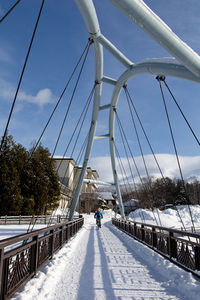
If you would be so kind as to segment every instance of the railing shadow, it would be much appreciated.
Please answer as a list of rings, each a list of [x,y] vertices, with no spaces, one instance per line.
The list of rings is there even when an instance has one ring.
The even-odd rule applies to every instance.
[[[152,299],[158,297],[162,294],[162,299],[177,299],[177,292],[174,287],[169,287],[165,282],[166,278],[162,275],[162,271],[158,272],[152,268],[152,265],[148,263],[148,258],[146,259],[138,255],[138,251],[134,251],[133,247],[131,247],[127,242],[127,236],[113,226],[110,221],[103,224],[123,245],[121,249],[117,247],[118,241],[115,246],[113,241],[111,241],[110,246],[106,244],[109,240],[105,241],[105,237],[101,236],[101,231],[100,234],[100,240],[102,257],[105,257],[104,264],[109,274],[108,278],[110,282],[110,288],[112,291],[113,299],[121,299],[120,297],[126,296],[130,299],[134,299],[140,296],[144,298],[141,299]]]

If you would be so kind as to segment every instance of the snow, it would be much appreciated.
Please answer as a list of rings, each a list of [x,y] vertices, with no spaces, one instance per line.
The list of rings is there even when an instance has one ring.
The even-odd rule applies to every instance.
[[[111,300],[118,299],[123,300],[138,299],[168,299],[195,300],[199,299],[200,287],[200,282],[194,276],[175,265],[147,247],[143,245],[119,230],[111,224],[112,211],[104,212],[104,217],[102,221],[102,228],[98,230],[93,215],[84,215],[85,219],[85,223],[82,229],[48,262],[38,271],[37,275],[25,284],[12,298],[19,300],[34,299],[41,300],[45,299],[50,300],[93,300],[98,299],[102,300],[107,299]],[[169,209],[160,213],[163,221],[166,216],[169,225],[174,226],[179,223],[175,221],[176,211]],[[189,224],[189,219],[187,215],[187,208],[183,207],[182,209],[186,219],[186,224]],[[146,211],[145,216],[152,222],[153,216],[150,212]],[[200,207],[194,207],[194,212],[200,211]]]
[[[27,232],[27,230],[29,226],[28,224],[24,224],[22,225],[0,225],[0,242],[3,238],[4,239],[18,235],[20,235]],[[47,227],[47,225],[42,224],[38,224],[34,226],[34,230],[35,230]],[[31,227],[32,229],[32,226]]]
[[[138,209],[135,211],[130,213],[128,217],[128,219],[132,219],[136,221],[141,222],[145,221],[145,223],[149,224],[162,225],[160,226],[179,229],[183,228],[183,225],[187,229],[191,229],[192,225],[192,220],[195,226],[195,228],[200,228],[200,206],[198,205],[190,206],[190,210],[189,212],[189,207],[184,205],[179,205],[181,206],[176,206],[177,210],[169,208],[162,211],[156,209],[153,211],[145,209]],[[159,219],[161,220],[161,224],[160,224]],[[192,219],[191,221],[191,216],[192,214]],[[191,210],[191,215],[190,216],[190,212]],[[182,225],[181,219],[183,223]]]

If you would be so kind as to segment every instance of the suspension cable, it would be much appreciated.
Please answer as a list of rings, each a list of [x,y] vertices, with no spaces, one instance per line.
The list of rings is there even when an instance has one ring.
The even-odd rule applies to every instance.
[[[117,155],[118,162],[120,170],[122,175],[122,179],[124,183],[124,190],[125,188],[127,195],[128,193],[128,191],[125,180],[125,178],[128,184],[130,189],[130,183],[129,185],[128,177],[125,170],[124,166],[122,162],[121,157],[119,153],[118,149],[115,142],[114,143],[114,144]]]
[[[171,96],[178,108],[180,112],[188,126],[199,146],[200,146],[200,142],[194,131],[191,126],[183,112],[180,106],[174,96],[172,92],[166,82],[165,79],[163,81],[169,92]]]
[[[127,158],[129,168],[133,182],[135,191],[138,199],[139,201],[139,196],[136,185],[135,180],[133,174],[133,173],[130,162],[128,155],[127,148],[126,150],[125,142],[122,130],[122,125],[119,118],[117,111],[116,112],[116,117],[118,126],[120,133],[120,134],[122,141],[126,156],[126,160]]]
[[[128,155],[127,149],[126,148],[123,134],[122,130],[123,128],[117,112],[118,111],[115,111],[116,115],[117,122],[121,137],[122,141],[126,156],[126,158],[128,162],[129,168],[133,182],[135,191],[136,193],[137,198],[139,201],[139,195],[136,185],[132,170],[130,162]],[[143,213],[144,212],[141,212],[143,217],[143,220],[145,220]]]
[[[18,94],[21,84],[25,70],[29,56],[29,55],[31,51],[32,46],[35,35],[38,25],[42,11],[44,3],[45,0],[42,0],[42,2],[37,19],[32,36],[31,41],[29,45],[28,51],[26,56],[22,71],[20,77],[16,91],[12,105],[7,122],[3,137],[1,141],[0,150],[1,153],[2,147],[3,146],[8,130],[8,128],[11,118],[14,108]]]
[[[78,165],[79,163],[79,157],[83,157],[81,155],[81,152],[82,154],[86,146],[87,138],[88,140],[88,135],[87,135],[83,143],[80,151],[78,156],[76,160]],[[59,209],[57,208],[55,212],[52,212],[48,223],[47,226],[47,227],[51,225],[52,221],[52,220],[56,214],[57,210]],[[64,212],[67,207],[67,203],[66,202],[63,208],[63,211],[61,215],[61,218],[65,215]],[[69,179],[70,180],[73,174],[74,170],[72,170],[70,174]],[[63,192],[64,194],[65,190],[65,188]],[[66,216],[67,218],[67,213]]]
[[[70,101],[68,105],[66,113],[63,121],[62,124],[57,140],[53,151],[52,156],[53,157],[57,148],[62,132],[68,115],[69,113],[70,108],[72,104],[78,84],[79,83],[82,72],[85,65],[86,60],[89,52],[90,47],[92,43],[93,42],[90,42],[85,55],[80,71],[74,88],[72,94]]]
[[[125,169],[123,164],[118,150],[116,144],[115,145],[116,152],[118,156],[117,157],[119,165],[120,170],[122,174],[122,180],[123,178],[124,185],[126,189],[126,193],[128,193],[125,182],[125,178],[127,178],[126,179],[127,181],[130,189],[131,191],[131,187],[129,182],[128,179]],[[141,213],[141,221],[143,217],[143,219],[145,223],[145,218],[142,210]],[[158,224],[157,220],[156,218],[154,214],[154,213],[153,211],[154,218],[156,222],[157,226]],[[124,175],[126,176],[125,177],[124,179]],[[123,176],[123,172],[124,174]]]
[[[129,144],[128,141],[128,140],[124,131],[123,127],[121,125],[121,129],[127,145],[128,147],[128,149],[130,153],[132,159],[137,172],[138,176],[140,180],[141,184],[143,184],[143,181],[140,173],[138,167],[134,158],[134,156],[131,149]],[[120,123],[120,120],[119,121]]]
[[[21,0],[18,0],[7,12],[0,20],[0,22],[1,24],[4,20],[12,11],[19,3]]]
[[[132,170],[130,162],[128,157],[127,148],[126,150],[124,139],[126,139],[126,142],[128,145],[129,146],[128,142],[125,135],[125,138],[124,136],[125,134],[120,120],[118,115],[116,111],[116,117],[120,133],[124,148],[126,155],[128,161],[129,167],[131,174],[134,184],[136,190],[136,186]],[[141,180],[142,182],[142,177]]]
[[[80,126],[77,137],[74,144],[70,157],[72,157],[80,135],[83,125],[85,121],[88,110],[92,100],[97,83],[95,81],[95,83],[83,109],[81,113],[79,118],[72,135],[63,155],[61,162],[60,162],[56,171],[58,172],[60,168],[65,156],[68,149],[71,143],[75,133],[77,129],[79,124]],[[64,184],[64,179],[69,169],[69,163],[65,171],[61,184]],[[73,171],[72,171],[69,177],[69,181],[71,177],[73,172]],[[65,193],[67,186],[64,189],[63,193]],[[49,223],[51,222],[52,216],[51,217]],[[80,122],[83,117],[82,123],[81,121],[81,123]],[[84,145],[86,141],[86,139],[85,138]],[[79,158],[78,156],[77,161]],[[82,147],[81,150],[82,152]],[[49,224],[48,225],[49,227]]]
[[[83,110],[82,111],[79,118],[77,123],[72,134],[68,144],[67,145],[67,146],[62,157],[62,159],[58,166],[56,171],[58,172],[60,168],[65,156],[72,141],[78,127],[78,125],[79,125],[85,111],[85,110],[89,109],[87,107],[89,106],[91,101],[94,94],[95,86],[96,88],[96,83],[95,83],[93,88],[88,98]]]
[[[75,142],[71,152],[70,157],[74,157],[73,156],[75,149],[76,146],[79,138],[80,136],[81,130],[82,132],[84,121],[85,123],[87,113],[94,93],[95,88],[96,84],[93,88],[87,101],[87,105],[84,113],[82,121],[80,125],[80,126]],[[65,172],[63,179],[63,181],[68,170],[69,166],[68,166]],[[60,162],[58,169],[57,170],[57,173],[62,162],[61,160],[61,164]],[[80,117],[78,123],[80,123],[80,119],[81,121]],[[65,153],[63,156],[63,159],[66,152],[66,150]],[[77,126],[76,127],[77,129]],[[68,149],[68,146],[67,147]]]
[[[73,148],[71,152],[70,157],[74,157],[73,156],[75,149],[76,146],[79,138],[80,136],[80,134],[82,130],[85,119],[89,106],[88,106],[83,119],[80,126],[77,137],[74,144]],[[63,183],[64,181],[64,179],[67,173],[69,168],[69,163],[65,171],[63,178]],[[67,185],[64,190],[64,193],[65,191],[67,187]],[[70,180],[71,175],[69,178]]]
[[[134,185],[134,186],[136,190],[136,186],[132,170],[130,162],[127,151],[125,144],[124,138],[122,132],[121,127],[121,123],[119,119],[119,117],[117,113],[117,110],[116,113],[116,117],[119,130],[123,145],[126,156],[126,160],[127,158],[129,168],[131,175]]]
[[[138,120],[145,137],[149,146],[153,156],[158,168],[162,178],[163,178],[164,182],[165,180],[165,179],[162,171],[157,159],[154,151],[149,139],[142,123],[138,113],[131,97],[126,85],[125,84],[124,88],[126,95],[127,100],[129,107],[130,111],[131,109],[131,104],[133,108]]]
[[[131,116],[132,122],[134,126],[134,129],[136,134],[137,140],[139,147],[143,162],[146,174],[150,185],[150,190],[154,201],[155,197],[154,193],[151,187],[151,181],[149,173],[147,167],[146,162],[145,160],[143,151],[139,136],[136,125],[133,114],[132,110],[130,109]],[[152,211],[157,224],[158,226],[157,220],[156,220],[153,208],[152,207]],[[158,216],[160,224],[161,224],[161,222],[159,214],[158,215]],[[128,101],[128,97],[127,97],[127,101]],[[127,95],[127,94],[126,92],[126,97]],[[157,212],[158,214],[158,211]]]
[[[86,149],[88,139],[89,135],[89,133],[88,133],[83,143],[77,158],[77,165],[79,165],[83,157],[83,155]],[[71,205],[69,209],[67,214],[67,218],[68,218],[70,211],[70,210],[72,206],[72,202],[71,201]],[[77,187],[78,183],[78,180],[75,187],[74,188],[74,192]],[[73,171],[71,171],[70,177],[70,179],[73,174]]]
[[[92,122],[91,125],[89,129],[89,133],[88,133],[85,141],[87,141],[92,129]],[[86,143],[81,154],[80,159],[82,159],[83,154],[87,146],[87,145]],[[78,181],[74,190],[74,192],[78,184]],[[69,210],[69,212],[70,212],[70,211]]]
[[[128,140],[126,136],[125,132],[121,124],[121,129],[127,145],[133,162],[137,172],[139,178],[142,186],[143,186],[144,189],[146,194],[147,194],[147,198],[148,197],[148,193],[143,181],[142,177],[141,176],[137,165],[133,155],[132,151],[128,142]],[[121,123],[120,119],[119,118],[119,123]]]
[[[83,57],[89,46],[90,42],[90,40],[88,40],[87,44],[84,49],[74,68],[63,90],[52,112],[43,130],[34,147],[30,155],[29,160],[30,160],[33,154],[37,148],[48,126],[53,116],[65,93],[76,71]]]
[[[138,132],[134,118],[132,110],[130,110],[132,122],[134,126],[135,131],[137,139],[137,140],[139,147],[143,162],[145,169],[146,174],[148,178],[150,178],[146,163],[144,156],[143,150],[142,147],[139,136]]]
[[[91,44],[93,40],[89,39],[86,46],[83,51],[74,69],[61,94],[61,95],[58,100],[47,122],[36,144],[29,157],[28,162],[29,162],[33,155],[42,137],[54,114],[58,106],[62,99],[64,94],[72,79],[74,74],[82,59],[85,53],[86,53],[86,56],[85,54],[86,58]],[[30,230],[31,222],[30,223],[27,232],[32,231],[37,220],[37,217],[36,219],[31,229]],[[52,217],[51,215],[49,222],[51,222]],[[52,160],[53,154],[51,157],[51,162]],[[82,66],[82,68],[84,64],[83,62]],[[85,58],[84,57],[84,62],[85,60]],[[80,75],[80,73],[78,74]],[[80,76],[78,77],[80,78]]]
[[[172,128],[171,124],[167,107],[165,98],[162,87],[161,81],[163,81],[164,77],[165,76],[157,76],[156,78],[159,83],[161,93],[163,102],[166,115],[170,132],[171,137],[175,153],[178,166],[181,178],[182,186],[184,189],[185,194],[188,202],[188,195],[186,190],[185,183],[183,177],[182,171],[178,154],[176,145]],[[194,223],[190,207],[188,203],[187,203],[191,220],[193,228],[195,229]],[[186,229],[183,222],[182,217],[181,220],[184,230],[186,230]]]
[[[165,190],[166,188],[166,181],[159,164],[156,157],[155,152],[154,152],[150,142],[145,131],[139,116],[134,104],[131,97],[126,85],[124,87],[127,93],[128,97],[127,99],[129,100],[128,103],[131,103],[137,117],[143,132],[145,136],[150,148],[153,155],[156,163],[157,165],[163,180],[165,184]],[[182,220],[178,210],[177,209],[179,216],[179,217],[181,221],[182,224]],[[164,83],[165,82],[164,80],[164,76],[163,79]],[[175,204],[176,210],[177,208]],[[130,109],[130,104],[129,107]]]
[[[136,124],[133,117],[133,113],[131,108],[131,104],[133,108],[140,125],[146,139],[151,151],[157,166],[161,175],[161,176],[165,183],[166,182],[159,164],[154,151],[152,147],[149,139],[147,135],[145,130],[138,113],[133,102],[133,101],[127,88],[127,85],[124,85],[124,88],[126,96],[127,101],[131,115],[135,130],[138,142],[142,157],[145,168],[146,173],[151,187],[151,182],[149,174],[147,168],[143,153],[136,126]],[[156,210],[161,227],[162,225],[160,215],[158,209],[156,209]],[[155,199],[155,195],[152,189],[151,190],[153,200]],[[154,214],[153,208],[152,210],[153,214]],[[155,219],[155,214],[154,217]]]

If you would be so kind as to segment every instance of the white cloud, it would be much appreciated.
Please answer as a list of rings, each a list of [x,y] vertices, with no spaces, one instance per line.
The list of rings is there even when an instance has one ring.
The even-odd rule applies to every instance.
[[[41,107],[49,103],[53,103],[55,99],[55,98],[52,93],[50,89],[46,88],[38,91],[38,93],[34,96],[25,92],[20,92],[18,98],[20,101],[32,103],[40,106]]]
[[[89,165],[94,169],[96,169],[99,174],[100,179],[106,182],[113,182],[113,175],[111,165],[111,161],[109,156],[103,156],[99,157],[91,158],[90,161]]]
[[[46,88],[38,91],[36,95],[28,94],[27,92],[23,91],[19,92],[17,100],[18,99],[22,104],[22,102],[25,103],[25,102],[34,104],[40,106],[38,107],[42,107],[47,104],[52,103],[55,101],[55,97],[51,91],[50,89]],[[6,100],[13,100],[15,94],[15,90],[14,86],[10,83],[4,80],[5,79],[0,79],[0,87],[1,85],[0,93],[0,97]]]
[[[180,174],[177,162],[175,155],[169,154],[157,154],[156,157],[159,163],[161,169],[165,177],[176,178],[180,178]],[[101,157],[90,158],[90,166],[98,171],[101,180],[108,182],[113,182],[113,176],[111,167],[110,156],[104,156],[106,157],[101,156]],[[200,156],[180,156],[179,158],[182,171],[184,178],[187,179],[193,176],[200,176]],[[151,155],[146,155],[145,158],[149,174],[157,177],[160,176],[160,173],[154,159]],[[145,170],[141,156],[135,158],[135,160],[141,176],[146,176]],[[131,175],[128,165],[127,158],[121,158],[123,164],[127,174],[127,177]],[[130,161],[133,167],[132,168],[135,177],[138,178],[138,174],[135,170],[134,165],[131,161],[130,157]],[[122,174],[118,173],[119,179],[122,178]]]

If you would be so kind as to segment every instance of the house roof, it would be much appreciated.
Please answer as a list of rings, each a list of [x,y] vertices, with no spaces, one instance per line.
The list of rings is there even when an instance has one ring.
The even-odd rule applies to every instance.
[[[72,158],[65,157],[59,156],[55,156],[52,158],[56,161],[67,161],[65,160],[70,161],[75,165],[77,164],[75,160]]]
[[[106,200],[114,201],[115,199],[113,197],[111,192],[106,192],[108,191],[104,192],[100,192],[98,193],[100,197]]]

